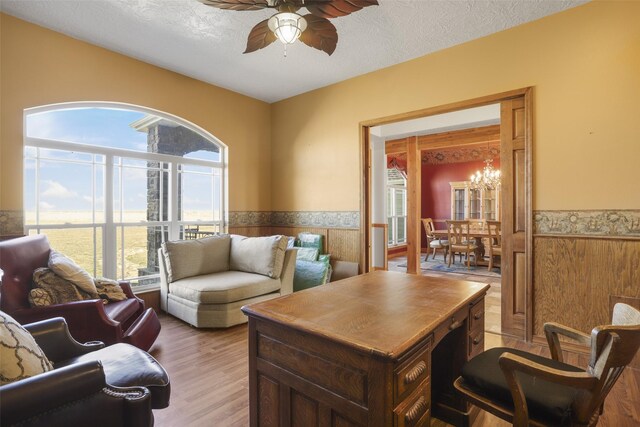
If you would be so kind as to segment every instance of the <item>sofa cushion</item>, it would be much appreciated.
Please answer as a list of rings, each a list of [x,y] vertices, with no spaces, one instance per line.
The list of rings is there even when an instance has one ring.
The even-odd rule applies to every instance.
[[[230,270],[229,269],[230,239],[230,235],[218,235],[192,240],[187,240],[167,242],[162,244],[167,272],[167,278],[170,283],[184,278]]]
[[[93,278],[89,273],[76,264],[73,260],[58,252],[52,250],[49,257],[48,266],[54,273],[66,280],[71,282],[80,289],[89,294],[94,298],[98,298],[96,289]]]
[[[29,291],[28,299],[31,307],[44,306],[48,306],[53,304],[53,298],[50,293],[46,290],[41,288],[34,288]]]
[[[248,237],[232,235],[230,255],[230,269],[243,272],[260,274],[266,276],[276,279],[280,277],[283,265],[285,252],[288,240],[286,236],[279,235],[263,237]]]
[[[297,256],[296,261],[304,260],[305,261],[317,261],[318,259],[319,252],[317,248],[313,248],[301,247],[297,249]]]
[[[0,310],[0,385],[2,385],[26,378],[52,370],[53,366],[37,343],[29,332],[25,329],[14,319],[9,315]]]
[[[214,274],[204,275],[187,278],[176,281],[171,284],[171,293],[176,296],[196,303],[211,304],[222,304],[246,299],[262,295],[276,291],[280,289],[281,283],[279,280],[256,274],[237,271],[228,271]]]
[[[86,292],[71,282],[58,275],[50,268],[43,267],[35,270],[33,274],[33,281],[37,288],[45,289],[50,296],[53,304],[61,304],[83,300],[98,299],[97,291],[94,296]]]
[[[115,301],[122,301],[127,299],[127,296],[122,289],[118,281],[106,278],[100,277],[102,278],[95,278],[95,283],[97,291],[100,297],[108,302]]]

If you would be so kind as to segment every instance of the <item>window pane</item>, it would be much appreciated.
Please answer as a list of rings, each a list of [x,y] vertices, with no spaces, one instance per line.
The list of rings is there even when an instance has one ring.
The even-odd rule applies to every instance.
[[[389,245],[393,245],[395,240],[395,233],[393,225],[394,223],[394,218],[390,217],[388,219],[388,243]]]
[[[102,261],[102,227],[88,228],[45,229],[40,232],[46,235],[52,248],[70,258],[77,264],[95,277],[104,275]],[[33,229],[30,234],[36,234]]]
[[[168,234],[168,227],[164,226],[121,226],[116,228],[117,260],[117,269],[118,279],[126,279],[136,277],[158,274],[157,250],[164,241],[166,241]]]
[[[213,201],[214,189],[212,168],[199,168],[199,173],[186,172],[182,171],[180,174],[180,194],[181,214],[180,219],[183,221],[210,221],[214,220],[214,212]]]
[[[168,216],[167,202],[168,198],[169,178],[167,165],[164,163],[126,158],[113,159],[117,166],[114,175],[114,221],[126,223],[167,220]]]
[[[36,193],[36,170],[37,164],[35,159],[29,158],[25,158],[24,185],[24,193],[23,195],[24,199],[25,225],[29,225],[36,224],[36,206],[37,202]]]
[[[93,168],[91,164],[68,163],[49,160],[40,160],[38,172],[38,207],[40,211],[40,224],[68,224],[92,223],[93,201]]]
[[[406,218],[402,217],[398,217],[397,220],[397,242],[398,244],[407,242],[406,241]]]
[[[180,226],[180,239],[195,239],[215,235],[222,233],[222,229],[219,225],[203,224],[189,224]]]

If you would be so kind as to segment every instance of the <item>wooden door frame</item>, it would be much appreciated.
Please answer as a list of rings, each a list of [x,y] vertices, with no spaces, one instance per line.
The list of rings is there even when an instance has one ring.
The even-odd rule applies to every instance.
[[[371,127],[440,114],[492,104],[520,97],[524,98],[526,135],[525,140],[525,195],[526,225],[526,250],[528,255],[526,259],[526,290],[525,339],[531,342],[533,331],[533,215],[532,202],[533,190],[532,186],[533,130],[532,122],[533,112],[532,103],[533,87],[527,87],[500,93],[399,114],[359,122],[360,146],[361,193],[360,214],[360,243],[361,251],[360,258],[361,272],[368,272],[371,264],[370,255],[371,199],[371,165],[369,131]]]

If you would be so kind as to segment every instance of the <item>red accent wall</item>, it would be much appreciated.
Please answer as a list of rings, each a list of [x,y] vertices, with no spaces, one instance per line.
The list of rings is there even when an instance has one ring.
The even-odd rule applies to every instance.
[[[484,168],[485,164],[483,160],[478,161],[446,164],[435,165],[427,164],[422,164],[422,175],[421,218],[446,219],[450,219],[451,209],[451,188],[448,182],[461,181],[467,181],[473,173]],[[427,248],[427,243],[426,236],[422,228],[422,248]],[[492,166],[497,169],[501,168],[499,159],[494,159]],[[438,229],[444,229],[446,225],[442,222],[436,222],[434,226]]]

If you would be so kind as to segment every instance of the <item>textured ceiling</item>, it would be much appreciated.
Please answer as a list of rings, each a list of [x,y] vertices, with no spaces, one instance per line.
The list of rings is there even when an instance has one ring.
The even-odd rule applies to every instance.
[[[338,31],[339,39],[337,48],[332,56],[299,43],[290,46],[285,59],[282,44],[277,42],[262,50],[243,55],[248,33],[255,24],[271,15],[272,11],[227,11],[206,6],[195,0],[0,0],[0,8],[3,12],[88,42],[167,69],[268,102],[273,102],[414,58],[546,16],[586,2],[581,0],[379,0],[380,5],[366,8],[351,15],[332,20]]]

